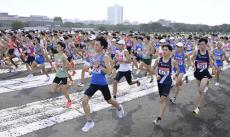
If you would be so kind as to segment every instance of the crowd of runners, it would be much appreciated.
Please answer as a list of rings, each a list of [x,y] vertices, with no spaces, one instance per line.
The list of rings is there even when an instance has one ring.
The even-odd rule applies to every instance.
[[[58,88],[67,99],[66,107],[71,108],[72,101],[68,94],[68,88],[73,85],[73,81],[72,77],[76,74],[76,69],[81,69],[81,82],[76,84],[79,88],[89,84],[85,81],[85,74],[89,73],[91,77],[89,85],[82,98],[82,105],[87,121],[81,130],[85,132],[94,127],[94,123],[90,113],[89,100],[99,89],[106,101],[117,109],[117,116],[120,118],[124,117],[125,112],[123,107],[116,99],[118,90],[119,82],[124,76],[129,85],[141,86],[140,81],[133,79],[133,74],[138,75],[143,72],[145,77],[149,77],[149,83],[157,81],[160,99],[159,111],[159,115],[152,123],[159,125],[166,109],[167,100],[169,99],[171,103],[175,104],[180,92],[187,90],[181,88],[184,82],[189,82],[187,73],[190,69],[194,72],[194,76],[198,82],[198,94],[193,113],[198,115],[203,102],[205,93],[208,89],[209,78],[215,78],[215,86],[220,86],[220,77],[224,62],[229,63],[230,51],[230,39],[228,35],[220,34],[198,33],[152,33],[130,32],[126,33],[116,32],[109,32],[103,31],[101,32],[67,31],[0,31],[0,70],[3,69],[9,70],[9,72],[17,71],[20,65],[25,65],[29,74],[27,77],[29,79],[33,77],[36,70],[41,70],[41,73],[47,76],[46,82],[51,80],[45,64],[45,62],[50,64],[52,72],[56,72],[56,77],[52,79],[51,92],[56,92]],[[108,79],[112,80],[113,91],[109,92]],[[83,60],[84,64],[81,68],[77,68],[79,59]],[[170,93],[173,84],[174,86],[174,92]]]

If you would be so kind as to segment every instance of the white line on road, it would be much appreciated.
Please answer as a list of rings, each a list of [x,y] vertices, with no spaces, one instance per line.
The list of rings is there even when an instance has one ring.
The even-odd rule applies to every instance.
[[[46,100],[39,101],[16,107],[0,110],[0,136],[9,137],[15,137],[19,136],[41,129],[45,128],[64,121],[83,116],[83,111],[80,100],[83,94],[84,93],[74,93],[69,96],[73,99],[74,104],[72,109],[68,109],[64,107],[65,99],[63,96]],[[139,87],[134,86],[130,86],[125,82],[119,83],[118,94],[118,100],[120,103],[129,101],[133,99],[147,95],[154,92],[158,91],[156,84],[156,80],[152,83],[143,84]],[[101,93],[97,92],[94,97],[90,101],[90,105],[93,105],[92,110],[92,112],[102,110],[111,106],[105,102]],[[146,78],[140,79],[141,83],[145,83]],[[109,88],[112,89],[112,87],[110,84]]]

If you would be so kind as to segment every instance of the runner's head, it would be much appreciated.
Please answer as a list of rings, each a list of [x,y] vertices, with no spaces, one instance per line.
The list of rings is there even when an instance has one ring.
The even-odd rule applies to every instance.
[[[97,37],[95,43],[95,50],[98,52],[100,52],[104,50],[105,49],[107,49],[108,45],[108,43],[106,39],[104,37],[100,36],[101,37]]]
[[[65,43],[61,42],[58,42],[57,45],[57,50],[59,53],[64,51],[66,47]]]
[[[163,56],[166,57],[170,56],[173,49],[171,45],[167,44],[163,45],[162,44]]]
[[[179,52],[183,51],[183,46],[185,45],[181,42],[180,42],[176,44],[176,50]]]
[[[221,42],[217,42],[217,48],[220,49],[221,49],[222,45],[222,43]]]
[[[150,40],[150,36],[144,36],[143,42],[144,41],[146,43],[148,43]]]
[[[125,45],[125,41],[123,40],[119,40],[117,43],[118,46],[116,47],[121,50],[122,49],[124,49]]]
[[[208,40],[205,38],[201,38],[201,40],[200,38],[198,42],[199,48],[200,50],[205,51],[207,47]]]
[[[40,42],[40,38],[39,37],[35,37],[34,42],[36,43],[34,44],[39,44]]]

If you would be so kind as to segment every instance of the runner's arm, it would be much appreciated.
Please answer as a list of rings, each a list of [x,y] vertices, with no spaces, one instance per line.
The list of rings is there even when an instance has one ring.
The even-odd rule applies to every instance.
[[[103,61],[104,62],[104,66],[100,66],[101,70],[105,73],[107,74],[111,74],[111,68],[109,58],[109,56],[105,55]]]

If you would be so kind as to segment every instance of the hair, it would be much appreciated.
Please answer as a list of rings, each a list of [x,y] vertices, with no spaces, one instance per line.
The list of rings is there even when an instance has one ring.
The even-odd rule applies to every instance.
[[[208,43],[208,40],[205,38],[200,38],[202,39],[199,39],[198,43],[205,42],[206,45]]]
[[[144,36],[144,38],[147,38],[145,39],[150,40],[150,36]]]
[[[224,37],[224,40],[228,40],[228,37]]]
[[[35,38],[38,42],[39,44],[40,42],[40,38],[39,37],[35,37]]]
[[[45,32],[41,32],[39,33],[43,36],[45,36]]]
[[[68,40],[69,37],[65,35],[64,37],[63,35],[64,40]]]
[[[60,41],[56,44],[60,45],[64,50],[66,47],[65,43],[64,43]]]
[[[172,46],[168,44],[164,44],[166,45],[162,45],[162,48],[167,47],[171,52],[173,50]]]
[[[143,41],[143,37],[139,36],[138,39],[139,40]]]
[[[26,37],[30,39],[31,41],[33,39],[31,35],[29,33]]]
[[[101,45],[102,47],[103,45],[103,49],[107,49],[108,45],[108,43],[106,39],[104,37],[100,36],[96,38],[96,41],[99,41]]]

